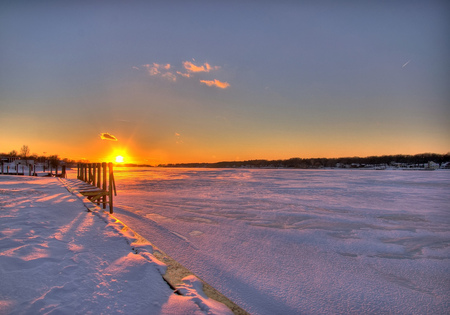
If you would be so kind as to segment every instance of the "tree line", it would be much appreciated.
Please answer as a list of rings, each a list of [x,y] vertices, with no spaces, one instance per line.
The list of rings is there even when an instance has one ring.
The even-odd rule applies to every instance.
[[[401,164],[408,165],[415,165],[420,166],[432,161],[441,165],[446,162],[450,162],[450,153],[444,154],[424,153],[415,155],[390,155],[363,157],[322,158],[294,158],[283,160],[265,160],[227,161],[212,163],[188,163],[170,164],[158,165],[161,167],[195,167],[218,168],[254,167],[257,168],[290,168],[313,169],[328,167],[341,167],[345,166],[362,167],[369,165],[373,166]]]

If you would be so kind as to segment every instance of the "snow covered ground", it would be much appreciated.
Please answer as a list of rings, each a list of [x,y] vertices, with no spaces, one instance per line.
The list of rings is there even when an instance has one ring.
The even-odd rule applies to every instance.
[[[117,168],[115,172],[118,194],[115,203],[115,215],[153,243],[252,314],[393,314],[450,314],[450,171],[297,170],[225,169],[125,169]]]
[[[160,275],[165,272],[166,266],[154,257],[152,245],[139,237],[132,231],[103,211],[87,212],[85,205],[93,206],[78,194],[70,194],[58,178],[44,178],[21,176],[0,175],[0,314],[207,314],[231,314],[230,310],[223,305],[208,298],[203,294],[199,280],[193,276],[187,276],[177,291],[183,295],[176,295]]]

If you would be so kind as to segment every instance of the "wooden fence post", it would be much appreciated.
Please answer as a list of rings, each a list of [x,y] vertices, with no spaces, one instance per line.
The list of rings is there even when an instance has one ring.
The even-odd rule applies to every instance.
[[[101,163],[97,163],[97,187],[100,188],[101,188]]]
[[[102,187],[103,191],[106,191],[107,189],[107,163],[105,162],[102,163],[103,173],[103,183]],[[104,195],[103,198],[103,209],[107,208],[106,207],[106,195]]]
[[[96,163],[93,163],[92,166],[93,171],[92,172],[93,177],[92,180],[92,185],[95,186],[96,186]]]
[[[98,205],[103,204],[103,209],[106,209],[106,204],[109,203],[109,210],[112,215],[114,208],[113,194],[117,196],[113,170],[113,163],[108,163],[104,162],[102,163],[81,163],[77,164],[77,172],[79,179],[89,184],[84,186],[87,188],[82,190],[81,194],[88,197],[90,200]],[[66,176],[66,169],[64,164],[62,167],[62,176]],[[91,188],[88,187],[90,184]]]
[[[109,201],[110,213],[113,214],[113,165],[110,161],[108,164],[109,170],[109,192],[108,190],[109,196]]]
[[[101,163],[96,163],[97,171],[97,188],[101,189]],[[100,201],[101,200],[97,199],[97,205],[100,205]]]

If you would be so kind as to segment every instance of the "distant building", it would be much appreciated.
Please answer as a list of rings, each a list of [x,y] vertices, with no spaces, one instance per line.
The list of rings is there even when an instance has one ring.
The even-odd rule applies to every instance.
[[[14,163],[15,161],[20,159],[20,157],[16,156],[5,155],[1,155],[0,157],[0,161],[3,163]]]

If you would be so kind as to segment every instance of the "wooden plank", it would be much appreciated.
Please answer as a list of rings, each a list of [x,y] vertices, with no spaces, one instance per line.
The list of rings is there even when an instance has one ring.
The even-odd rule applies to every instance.
[[[85,196],[92,202],[96,201],[104,196],[103,194],[97,194],[99,195],[89,196]]]
[[[101,194],[106,195],[109,193],[101,190],[97,191],[98,190],[86,190],[84,191],[80,191],[79,190],[80,194],[85,195],[92,195]]]
[[[96,193],[100,192],[104,192],[105,194],[109,193],[102,190],[94,189],[83,189],[78,191],[83,194],[83,193],[96,192]]]

